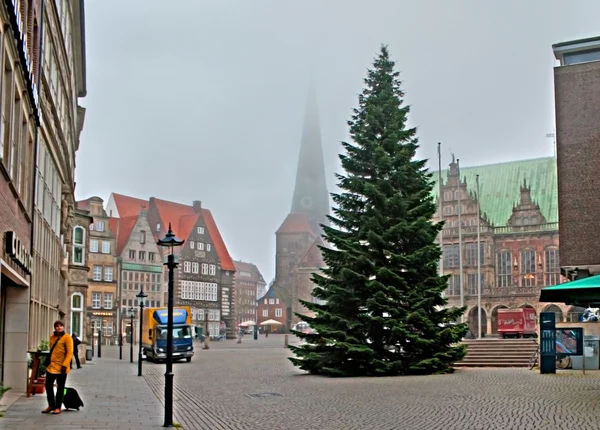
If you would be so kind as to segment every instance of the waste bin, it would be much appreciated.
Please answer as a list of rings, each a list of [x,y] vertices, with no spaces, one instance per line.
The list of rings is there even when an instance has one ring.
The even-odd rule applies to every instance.
[[[91,361],[93,357],[93,351],[91,346],[87,346],[89,347],[86,347],[86,361]]]
[[[583,361],[585,358],[585,370],[596,370],[600,369],[600,336],[590,335],[584,335],[583,345],[584,349],[584,357],[572,357],[572,368],[575,370],[583,370]]]

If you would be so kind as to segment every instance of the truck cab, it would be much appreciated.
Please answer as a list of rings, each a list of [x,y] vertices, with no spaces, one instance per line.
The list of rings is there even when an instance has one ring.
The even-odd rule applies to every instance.
[[[166,360],[167,341],[167,331],[168,333],[167,320],[168,315],[166,308],[150,308],[147,312],[147,318],[144,322],[143,340],[142,343],[143,352],[149,360],[156,362]],[[191,313],[189,309],[183,308],[175,308],[173,311],[173,359],[191,361],[194,351],[191,321]]]

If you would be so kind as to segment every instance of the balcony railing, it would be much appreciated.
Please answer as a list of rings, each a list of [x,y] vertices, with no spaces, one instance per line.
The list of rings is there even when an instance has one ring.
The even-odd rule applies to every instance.
[[[505,234],[528,233],[552,231],[558,231],[558,222],[553,223],[547,223],[538,225],[520,226],[507,226],[495,227],[481,226],[480,231],[481,234],[491,234],[500,235]],[[477,226],[464,226],[461,230],[462,235],[477,235]],[[442,233],[444,237],[458,236],[458,227],[454,227],[450,228],[444,228]]]

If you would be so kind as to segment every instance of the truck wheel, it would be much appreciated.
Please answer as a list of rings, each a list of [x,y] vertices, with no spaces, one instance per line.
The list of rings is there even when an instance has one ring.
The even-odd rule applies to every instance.
[[[186,360],[187,363],[190,363],[192,358],[191,357],[187,357]]]

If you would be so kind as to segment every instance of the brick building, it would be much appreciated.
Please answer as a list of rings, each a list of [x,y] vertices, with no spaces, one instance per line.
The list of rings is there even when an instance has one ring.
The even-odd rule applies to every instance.
[[[443,218],[445,225],[443,232],[443,261],[444,273],[450,276],[448,289],[446,293],[450,305],[461,306],[460,293],[458,219],[458,201],[460,196],[462,225],[463,289],[464,303],[467,307],[466,316],[472,332],[477,334],[477,225],[478,221],[477,202],[479,197],[481,214],[480,223],[481,282],[482,288],[482,330],[484,334],[491,335],[497,333],[497,313],[499,308],[532,307],[538,313],[542,311],[555,311],[560,321],[580,311],[560,304],[539,303],[539,291],[543,287],[560,283],[558,219],[557,201],[556,161],[553,157],[463,168],[458,178],[458,164],[453,160],[448,170],[443,172],[441,217],[439,211],[439,199],[436,220]],[[479,174],[481,197],[477,196],[475,178]]]
[[[235,305],[234,312],[236,325],[246,321],[257,321],[257,301],[259,292],[263,291],[266,283],[262,275],[256,265],[241,261],[234,261],[236,269],[233,286]]]
[[[175,273],[175,305],[190,305],[195,321],[213,336],[223,332],[230,338],[235,338],[234,307],[232,291],[235,266],[210,210],[203,208],[200,201],[194,201],[191,206],[159,199],[152,197],[147,201],[117,194],[112,194],[107,205],[107,213],[119,218],[126,214],[141,210],[142,206],[147,207],[147,218],[154,240],[162,238],[171,224],[173,232],[181,239],[185,240],[184,246],[176,249],[179,266]]]
[[[290,303],[291,298],[286,290],[279,287],[274,283],[272,283],[267,290],[266,294],[257,300],[257,322],[260,328],[260,323],[271,319],[280,322],[281,326],[272,326],[270,331],[285,331],[289,330],[288,324],[291,318],[289,314],[290,310],[288,303]],[[264,330],[263,326],[260,330]]]
[[[73,243],[78,243],[80,239],[89,236],[88,260],[83,262],[77,253],[73,254],[74,262],[88,266],[88,290],[86,308],[87,332],[83,334],[85,340],[90,342],[96,337],[98,332],[102,329],[103,344],[113,344],[117,333],[117,299],[116,264],[114,252],[115,246],[115,238],[109,227],[109,219],[103,207],[103,200],[99,197],[92,197],[84,201],[77,202],[78,209],[87,211],[93,220],[87,231],[81,226],[74,228]]]
[[[600,243],[597,239],[600,233],[600,225],[597,220],[600,209],[600,201],[596,196],[599,188],[596,183],[597,169],[600,159],[600,37],[565,42],[553,45],[554,54],[560,65],[554,68],[555,107],[558,178],[558,203],[560,215],[561,249],[561,264],[564,274],[573,279],[600,273]]]
[[[323,264],[318,246],[323,244],[320,235],[322,231],[321,225],[327,225],[330,205],[326,182],[317,106],[314,89],[310,88],[307,102],[294,190],[290,212],[276,232],[276,270],[274,283],[267,292],[266,297],[274,291],[279,292],[285,302],[285,328],[289,329],[300,320],[294,313],[305,313],[306,309],[300,304],[299,300],[312,301],[316,300],[312,295],[313,286],[312,273],[319,271]],[[259,322],[268,319],[262,317],[259,310]]]

